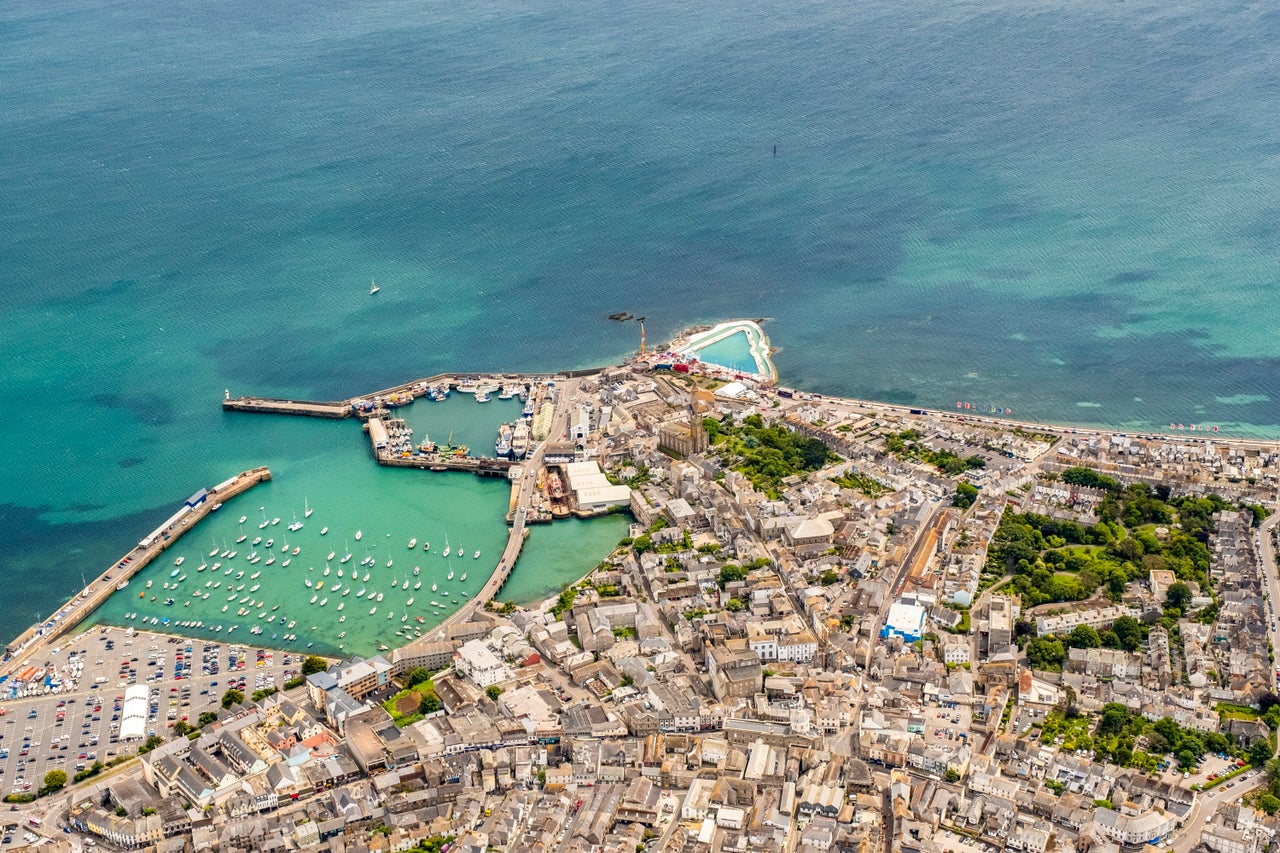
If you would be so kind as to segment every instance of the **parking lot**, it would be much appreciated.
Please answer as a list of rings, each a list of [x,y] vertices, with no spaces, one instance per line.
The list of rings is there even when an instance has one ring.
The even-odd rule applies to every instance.
[[[941,707],[928,707],[924,710],[926,743],[956,746],[964,743],[969,735],[971,720],[971,709],[967,706],[954,703],[944,703]]]
[[[106,764],[119,755],[132,755],[151,733],[169,737],[171,725],[182,719],[194,725],[202,712],[219,709],[223,693],[234,686],[248,697],[256,690],[279,686],[300,667],[302,656],[242,646],[197,641],[146,633],[127,636],[123,629],[93,629],[63,645],[46,664],[58,670],[71,655],[79,659],[82,671],[71,691],[11,699],[12,689],[5,690],[0,721],[0,790],[3,794],[36,792],[49,770],[65,770],[69,783],[79,769],[91,767],[96,760]],[[146,730],[141,738],[126,742],[117,738],[126,688],[139,683],[150,687]]]

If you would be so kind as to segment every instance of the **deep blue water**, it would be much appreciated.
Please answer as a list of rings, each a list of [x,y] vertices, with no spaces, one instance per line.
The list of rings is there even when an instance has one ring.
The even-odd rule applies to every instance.
[[[1280,428],[1280,308],[1273,296],[1280,251],[1280,11],[1265,2],[857,3],[630,4],[373,2],[348,8],[302,3],[16,3],[0,7],[0,392],[9,405],[0,433],[0,574],[26,593],[0,613],[0,635],[11,635],[169,513],[181,496],[253,464],[270,464],[291,504],[302,481],[375,509],[384,491],[352,426],[221,415],[222,391],[339,397],[444,369],[575,367],[615,359],[637,345],[636,328],[604,319],[620,309],[645,316],[650,342],[692,323],[765,316],[783,383],[925,406],[1000,405],[1023,417],[1157,429],[1173,420],[1220,424],[1223,434],[1276,435]]]

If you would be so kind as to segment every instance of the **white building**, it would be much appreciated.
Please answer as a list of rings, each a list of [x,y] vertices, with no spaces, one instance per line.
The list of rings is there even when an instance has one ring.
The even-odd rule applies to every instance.
[[[471,640],[458,649],[454,657],[454,669],[461,675],[468,678],[482,688],[497,684],[510,678],[511,674],[509,669],[486,644],[478,640]]]
[[[1140,813],[1130,805],[1125,805],[1121,811],[1099,807],[1094,813],[1094,824],[1105,837],[1122,845],[1138,845],[1152,843],[1164,838],[1172,832],[1176,824],[1176,818],[1163,810],[1156,808]]]

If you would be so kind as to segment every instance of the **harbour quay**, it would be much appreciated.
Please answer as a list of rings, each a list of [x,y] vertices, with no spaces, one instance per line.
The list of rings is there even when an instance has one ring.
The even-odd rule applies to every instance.
[[[23,660],[41,656],[60,637],[73,630],[116,591],[125,587],[130,579],[166,550],[210,513],[219,510],[224,502],[271,478],[271,473],[267,467],[257,467],[240,473],[212,487],[200,490],[187,499],[174,514],[93,580],[51,616],[34,624],[7,645],[4,658],[0,660],[0,675],[11,675],[18,671]]]

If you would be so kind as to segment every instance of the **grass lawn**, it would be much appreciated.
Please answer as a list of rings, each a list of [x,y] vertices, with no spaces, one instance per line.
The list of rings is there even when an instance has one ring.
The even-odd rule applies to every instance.
[[[423,718],[419,708],[423,695],[417,688],[411,688],[399,692],[384,701],[382,705],[398,727],[403,728]]]

